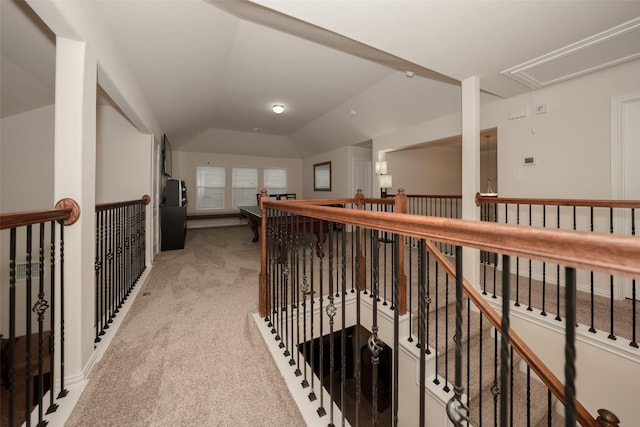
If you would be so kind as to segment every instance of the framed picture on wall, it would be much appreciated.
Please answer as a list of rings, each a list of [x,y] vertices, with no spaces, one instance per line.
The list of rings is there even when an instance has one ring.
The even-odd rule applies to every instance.
[[[331,191],[331,162],[324,162],[320,163],[314,164],[314,191]]]

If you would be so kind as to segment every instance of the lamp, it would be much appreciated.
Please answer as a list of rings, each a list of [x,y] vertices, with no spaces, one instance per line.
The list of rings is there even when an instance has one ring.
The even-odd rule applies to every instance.
[[[383,175],[387,174],[387,162],[384,160],[380,160],[375,162],[375,173],[379,175]]]
[[[381,196],[382,198],[386,198],[387,194],[387,190],[392,187],[392,176],[388,174],[381,174],[379,177],[379,182],[381,189]]]
[[[277,114],[282,114],[284,111],[284,106],[279,104],[274,104],[272,108],[273,112]]]

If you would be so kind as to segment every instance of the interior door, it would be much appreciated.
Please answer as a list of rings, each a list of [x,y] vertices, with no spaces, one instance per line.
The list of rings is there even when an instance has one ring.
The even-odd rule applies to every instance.
[[[611,126],[612,132],[612,199],[640,200],[640,170],[637,166],[640,162],[640,92],[630,94],[612,99],[612,122]],[[627,212],[616,220],[617,229],[624,230],[627,235],[632,228],[631,212]],[[623,280],[624,298],[632,298],[632,280]],[[640,216],[636,209],[635,216],[635,223],[637,229]],[[636,298],[638,298],[638,288],[640,284],[636,284]]]
[[[371,160],[359,159],[354,159],[353,161],[352,196],[355,196],[357,190],[362,189],[365,196],[368,197],[372,197],[372,164]]]

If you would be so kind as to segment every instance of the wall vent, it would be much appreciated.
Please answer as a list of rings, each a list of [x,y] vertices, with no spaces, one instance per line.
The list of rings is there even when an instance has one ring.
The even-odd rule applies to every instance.
[[[16,280],[20,281],[22,280],[26,280],[28,276],[27,277],[27,272],[28,262],[23,262],[16,265]],[[31,262],[31,279],[39,278],[40,276],[39,266],[39,262]],[[43,274],[44,272],[44,264],[43,266]]]

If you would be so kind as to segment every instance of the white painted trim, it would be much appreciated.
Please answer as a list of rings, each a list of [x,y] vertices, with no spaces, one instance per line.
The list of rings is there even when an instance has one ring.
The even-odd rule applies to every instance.
[[[624,158],[626,154],[625,152],[624,125],[625,116],[624,112],[626,104],[640,102],[640,92],[632,93],[612,98],[611,103],[611,199],[624,199],[626,194],[625,185],[625,178],[626,174]],[[622,284],[615,287],[615,299],[631,298],[632,294],[631,287],[631,281],[627,279],[624,280],[620,279],[615,284]],[[625,229],[629,228],[629,220],[619,213],[614,219],[614,227],[617,229]]]

